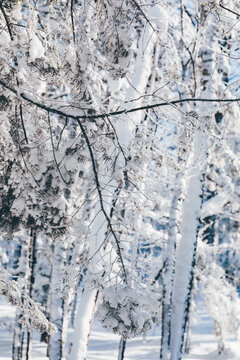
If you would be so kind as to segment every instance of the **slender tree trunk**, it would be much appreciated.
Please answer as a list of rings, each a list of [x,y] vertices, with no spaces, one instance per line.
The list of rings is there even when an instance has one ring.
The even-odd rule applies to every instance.
[[[31,360],[32,356],[31,358],[32,348],[32,333],[28,331],[27,334],[26,350],[26,360]]]
[[[194,271],[196,256],[197,240],[199,228],[199,221],[202,203],[202,183],[207,160],[208,144],[208,129],[209,121],[204,116],[206,113],[206,107],[201,103],[197,109],[201,117],[193,115],[193,121],[190,122],[195,124],[195,129],[193,134],[192,149],[192,153],[187,162],[188,169],[183,190],[185,194],[183,206],[183,214],[181,228],[181,238],[177,247],[175,273],[172,300],[171,334],[170,339],[170,349],[171,353],[170,360],[181,360],[182,356],[184,340],[188,318],[193,286],[194,276]],[[214,55],[211,49],[214,45],[215,26],[213,17],[210,19],[206,17],[205,8],[201,7],[201,21],[205,37],[209,40],[207,48],[201,47],[201,55],[198,59],[198,71],[200,91],[201,96],[205,97],[212,96],[213,90],[211,81],[214,74],[214,67],[213,65]],[[209,108],[210,111],[214,111],[213,107]]]
[[[15,324],[13,336],[12,353],[12,360],[22,360],[23,348],[23,344],[24,334],[21,323],[19,323],[20,318],[21,320],[22,313],[18,310],[16,313],[15,320]]]
[[[75,320],[75,327],[72,340],[72,346],[70,355],[69,360],[86,360],[87,348],[93,319],[96,305],[98,297],[98,289],[90,289],[85,286],[80,302],[81,306],[78,306],[78,308]]]
[[[13,334],[12,353],[12,360],[20,360],[22,359],[23,349],[24,331],[22,327],[22,324],[18,321],[22,318],[22,313],[20,309],[19,308],[16,312],[15,319],[15,324]],[[18,269],[19,267],[19,261],[21,257],[25,256],[24,249],[24,245],[22,240],[21,249],[19,253],[18,259],[14,259],[16,260],[18,264]],[[19,272],[15,275],[20,276]]]
[[[35,277],[34,273],[36,262],[37,264],[36,251],[36,245],[37,237],[35,232],[31,231],[30,237],[29,252],[29,267],[30,271],[29,286],[29,295],[31,299],[32,297],[33,286],[35,281]],[[27,334],[26,349],[26,360],[31,360],[32,348],[32,332],[28,330]]]
[[[76,293],[74,296],[74,297],[71,310],[70,323],[70,325],[73,329],[74,325],[76,312],[77,306],[77,301],[78,297]],[[78,281],[78,285],[79,287],[82,280],[82,275],[80,275],[79,282]]]
[[[175,251],[176,247],[177,235],[179,231],[179,225],[180,221],[179,216],[181,213],[182,188],[179,180],[180,176],[178,176],[176,183],[176,191],[174,195],[171,207],[169,221],[168,244],[167,242],[166,258],[164,266],[163,277],[163,288],[162,311],[162,327],[161,342],[160,359],[168,359],[169,344],[169,340],[171,333],[171,310],[172,296],[173,282],[175,263]]]
[[[190,304],[188,312],[187,310],[188,315],[186,329],[186,333],[184,347],[184,352],[189,355],[191,343],[192,325],[194,316],[195,304],[194,298],[196,294],[196,279],[194,279],[193,282],[193,286],[191,292],[191,297]]]
[[[126,340],[122,337],[119,344],[119,349],[118,360],[122,360],[124,359],[124,355],[126,346]]]
[[[188,177],[185,181],[186,194],[183,206],[183,214],[181,228],[181,239],[177,248],[175,273],[173,289],[172,302],[171,330],[170,345],[171,355],[170,360],[182,360],[182,351],[189,306],[193,280],[197,241],[197,233],[201,208],[202,182],[203,165],[205,163],[207,147],[207,134],[199,129],[195,133],[193,143],[193,157],[192,162],[193,166]],[[202,151],[201,162],[198,164],[199,151]],[[197,167],[193,165],[197,163]]]
[[[22,238],[21,252],[19,255],[19,262],[18,266],[20,271],[17,275],[20,277],[24,277],[25,288],[24,290],[28,295],[30,290],[31,270],[32,261],[31,263],[32,256],[33,240],[32,233],[31,232],[30,237],[26,235],[26,239],[24,242]],[[12,355],[12,360],[20,360],[24,359],[24,354],[26,359],[28,355],[26,354],[30,354],[30,346],[28,350],[24,345],[25,339],[25,332],[23,326],[19,322],[22,316],[22,311],[18,310],[16,313],[15,322],[15,327],[13,336]],[[23,261],[25,266],[22,269],[22,264],[20,264],[20,259]],[[30,345],[30,338],[28,343]]]
[[[92,234],[89,246],[89,262],[87,274],[84,280],[84,288],[80,298],[74,323],[74,330],[72,338],[72,342],[70,351],[69,360],[85,360],[86,358],[89,337],[97,303],[99,290],[92,282],[92,277],[96,274],[102,274],[103,270],[101,259],[102,253],[104,251],[103,246],[105,238],[106,240],[107,228],[106,218],[101,210],[99,200],[94,210],[94,214],[90,217],[93,218],[91,226],[91,234]],[[106,207],[105,209],[109,214],[110,209]],[[105,194],[103,190],[102,194],[103,198]]]
[[[49,360],[61,360],[63,352],[62,345],[62,339],[63,317],[63,300],[60,294],[56,292],[56,286],[61,280],[63,260],[64,254],[64,250],[61,245],[58,243],[54,245],[54,253],[53,251],[54,260],[52,266],[51,282],[50,295],[50,321],[57,326],[57,332],[50,336],[49,343]]]

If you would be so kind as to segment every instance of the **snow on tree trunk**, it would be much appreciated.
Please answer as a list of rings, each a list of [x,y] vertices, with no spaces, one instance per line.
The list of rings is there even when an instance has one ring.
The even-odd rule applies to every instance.
[[[173,282],[175,263],[175,252],[176,246],[177,236],[179,229],[179,214],[181,214],[181,204],[182,196],[181,198],[182,190],[178,175],[176,183],[176,190],[172,202],[169,219],[169,226],[168,239],[166,253],[166,258],[164,263],[163,282],[163,288],[162,311],[162,323],[161,344],[160,359],[167,359],[168,352],[169,348],[170,324],[171,320],[171,310],[172,294]]]
[[[207,134],[199,128],[194,135],[192,161],[193,166],[188,169],[189,174],[185,177],[183,185],[186,189],[185,198],[183,205],[183,214],[180,232],[181,236],[177,249],[176,258],[175,275],[174,279],[172,301],[171,328],[170,346],[171,354],[170,360],[180,360],[182,357],[182,351],[185,331],[192,285],[194,269],[197,240],[197,232],[200,214],[201,206],[202,183],[203,167],[206,158],[207,144]],[[199,163],[199,157],[201,160]]]
[[[28,258],[29,264],[30,273],[29,284],[29,297],[32,298],[33,286],[35,281],[35,277],[34,273],[35,269],[35,266],[37,262],[36,253],[36,248],[37,238],[36,233],[35,231],[31,231],[30,237],[29,252],[29,260]],[[26,360],[30,360],[32,357],[32,332],[28,330],[27,335],[26,354]]]
[[[17,310],[15,318],[15,323],[13,335],[12,354],[12,360],[21,360],[22,358],[23,350],[23,346],[24,332],[22,328],[22,324],[18,322],[21,319],[22,313],[20,310]]]
[[[86,360],[88,341],[94,316],[99,290],[97,286],[94,282],[96,276],[101,276],[103,269],[101,259],[103,245],[106,238],[107,228],[106,218],[101,209],[99,200],[95,207],[94,215],[94,219],[92,220],[90,237],[89,252],[88,259],[89,257],[89,263],[87,273],[84,282],[84,288],[80,298],[74,323],[74,330],[71,343],[71,349],[69,357],[69,360]],[[103,191],[102,195],[105,195]],[[109,209],[107,209],[107,210],[109,214]]]
[[[70,355],[69,360],[86,360],[88,342],[89,336],[91,330],[92,322],[94,315],[98,294],[98,290],[85,287],[82,294],[80,301],[75,319],[75,326],[73,335],[72,340],[72,346]]]
[[[15,317],[15,322],[13,334],[12,353],[12,359],[14,360],[18,360],[22,359],[23,350],[24,330],[22,325],[19,321],[23,315],[23,314],[22,310],[18,309],[17,309]],[[26,272],[25,263],[23,269],[21,261],[24,257],[24,261],[26,255],[24,253],[25,249],[25,245],[22,239],[21,244],[21,249],[19,253],[18,251],[18,258],[14,260],[18,263],[18,267],[17,271],[15,275],[20,277],[20,273],[22,273]]]
[[[188,169],[184,181],[184,188],[185,197],[183,205],[183,214],[180,234],[181,238],[178,244],[176,258],[176,262],[172,303],[171,331],[170,344],[171,355],[169,360],[181,360],[188,316],[194,279],[194,271],[199,223],[202,201],[202,184],[204,172],[206,167],[209,137],[207,132],[211,121],[211,117],[206,117],[208,111],[210,113],[215,111],[215,104],[211,105],[207,108],[202,104],[198,106],[199,115],[194,112],[186,115],[195,118],[196,129],[193,135],[193,152],[187,162]],[[214,45],[215,29],[215,20],[214,16],[208,16],[205,10],[202,6],[201,11],[201,18],[203,29],[202,35],[207,39],[208,43],[206,47],[203,45],[200,50],[199,65],[199,71],[198,73],[200,86],[198,91],[200,96],[207,98],[214,97],[214,90],[212,86],[212,79],[214,75],[214,53],[212,50]]]
[[[77,312],[74,323],[74,330],[72,340],[72,345],[69,360],[82,360],[86,359],[88,341],[90,333],[96,305],[98,296],[98,289],[92,282],[92,277],[100,271],[102,271],[101,265],[99,263],[101,256],[101,250],[99,249],[103,244],[105,238],[106,228],[106,224],[104,215],[100,210],[98,205],[96,211],[96,216],[93,223],[92,229],[92,235],[98,233],[98,237],[92,236],[90,241],[89,256],[90,262],[84,284],[84,288],[78,305]],[[100,250],[96,253],[97,248]]]
[[[68,333],[67,332],[70,321],[71,315],[71,308],[72,302],[70,297],[67,297],[65,294],[63,301],[63,315],[62,334],[62,343],[63,353],[63,357],[65,357],[66,353],[66,349],[67,337]],[[72,295],[71,293],[70,295]]]
[[[60,243],[56,243],[54,246],[53,259],[50,288],[50,320],[57,328],[56,333],[50,336],[49,343],[49,360],[61,360],[63,351],[62,346],[62,336],[63,314],[63,300],[60,294],[56,292],[56,288],[61,281],[62,270],[63,260],[63,249]]]

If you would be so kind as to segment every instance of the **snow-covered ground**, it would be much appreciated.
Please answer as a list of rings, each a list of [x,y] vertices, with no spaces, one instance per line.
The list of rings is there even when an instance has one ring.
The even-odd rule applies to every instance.
[[[229,339],[226,352],[222,355],[218,355],[217,350],[217,343],[212,331],[213,325],[203,306],[200,302],[196,316],[195,323],[192,330],[190,353],[184,356],[184,360],[240,360],[240,344],[236,341]],[[89,343],[88,360],[117,360],[119,337],[102,329],[99,323],[95,320]],[[128,341],[125,353],[125,360],[159,360],[160,332],[160,328],[155,328],[144,338],[142,336]],[[12,329],[7,330],[5,323],[13,327],[14,315],[14,307],[5,303],[2,297],[0,303],[0,360],[11,360],[12,333]],[[48,360],[45,356],[46,349],[46,345],[39,342],[39,337],[35,332],[33,344],[33,360]]]

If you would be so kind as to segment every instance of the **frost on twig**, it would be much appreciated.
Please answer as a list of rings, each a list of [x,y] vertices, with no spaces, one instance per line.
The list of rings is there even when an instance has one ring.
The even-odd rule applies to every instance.
[[[21,318],[21,323],[28,331],[32,328],[34,328],[41,333],[46,332],[50,334],[55,332],[56,330],[55,326],[50,323],[47,319],[43,312],[43,308],[39,304],[35,302],[26,294],[22,293],[16,281],[8,279],[9,275],[2,273],[0,276],[0,294],[4,295],[7,299],[7,301],[13,305],[18,307],[22,311],[23,315]]]

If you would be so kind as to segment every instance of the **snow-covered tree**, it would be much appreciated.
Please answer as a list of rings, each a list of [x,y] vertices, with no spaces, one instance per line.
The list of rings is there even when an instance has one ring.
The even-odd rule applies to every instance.
[[[41,315],[40,309],[33,300],[41,302],[51,322],[58,330],[49,337],[48,357],[57,360],[68,355],[66,336],[71,317],[75,327],[72,338],[69,359],[84,360],[95,311],[103,326],[122,336],[119,359],[123,359],[126,339],[147,331],[155,320],[160,324],[162,332],[160,359],[181,360],[183,351],[184,339],[191,323],[191,311],[198,280],[215,323],[219,344],[223,348],[224,332],[230,329],[215,313],[216,299],[211,296],[211,291],[219,291],[224,283],[227,289],[221,296],[225,303],[237,302],[236,287],[240,285],[235,278],[239,272],[237,238],[238,221],[235,217],[238,211],[238,158],[239,148],[235,131],[239,114],[237,91],[239,87],[239,74],[237,68],[239,41],[239,30],[234,23],[240,11],[238,2],[168,0],[158,3],[149,0],[142,4],[136,0],[30,1],[0,1],[0,48],[1,90],[0,175],[1,183],[0,206],[0,230],[3,238],[2,263],[6,267],[5,241],[19,242],[22,276],[18,274],[16,282],[7,282],[5,274],[2,281],[3,293],[10,298],[13,287],[18,294],[12,302],[20,308],[18,316],[27,328],[29,350],[31,342],[30,324],[46,332],[54,327]],[[36,320],[27,321],[30,304]],[[231,228],[228,240],[223,226]],[[8,271],[14,275],[14,267],[9,262]],[[18,299],[22,290],[25,301]],[[210,240],[209,230],[215,229]]]

